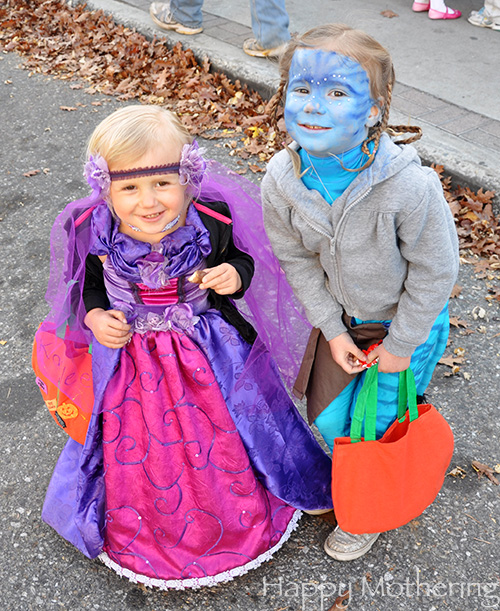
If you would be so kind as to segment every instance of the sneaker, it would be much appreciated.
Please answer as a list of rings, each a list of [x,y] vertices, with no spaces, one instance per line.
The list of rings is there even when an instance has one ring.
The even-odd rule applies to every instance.
[[[324,547],[326,553],[333,558],[339,561],[348,561],[356,559],[362,556],[369,551],[378,538],[380,533],[365,534],[357,535],[341,530],[338,525],[333,532],[328,537],[325,542]]]
[[[480,10],[476,11],[472,11],[468,18],[468,22],[476,26],[489,28],[496,31],[500,31],[500,23],[495,23],[492,19],[487,12],[483,6]]]
[[[150,6],[150,15],[155,24],[161,28],[167,30],[172,30],[180,34],[189,35],[194,35],[202,32],[204,27],[192,27],[186,26],[176,21],[175,20],[170,9],[170,1],[166,2],[153,2]]]
[[[255,57],[264,57],[277,56],[284,45],[280,45],[277,47],[267,49],[262,47],[255,38],[251,38],[244,41],[243,45],[243,49],[246,54]]]

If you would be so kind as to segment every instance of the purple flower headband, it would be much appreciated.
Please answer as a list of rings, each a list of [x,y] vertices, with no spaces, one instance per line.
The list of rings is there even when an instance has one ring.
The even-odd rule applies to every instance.
[[[194,141],[190,144],[185,144],[182,149],[179,163],[168,164],[161,166],[146,167],[114,172],[110,172],[105,159],[101,155],[91,156],[84,166],[84,175],[92,190],[97,190],[101,192],[101,196],[104,200],[109,194],[111,181],[129,179],[139,177],[172,173],[178,173],[180,185],[189,185],[198,190],[202,182],[206,170],[207,164],[203,156],[204,150],[198,147],[198,142]]]

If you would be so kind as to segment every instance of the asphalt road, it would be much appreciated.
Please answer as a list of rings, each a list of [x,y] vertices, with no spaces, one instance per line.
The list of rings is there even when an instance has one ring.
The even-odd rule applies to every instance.
[[[21,60],[14,54],[0,55],[0,99],[3,145],[0,152],[0,221],[2,265],[0,271],[0,451],[2,458],[0,473],[0,569],[1,573],[0,608],[7,611],[104,609],[108,611],[185,609],[275,611],[328,611],[340,591],[351,590],[350,609],[392,611],[399,609],[414,611],[500,609],[499,487],[475,474],[470,465],[473,459],[493,466],[500,462],[499,425],[500,355],[500,315],[498,306],[487,302],[486,280],[476,278],[471,265],[463,265],[460,274],[461,296],[451,301],[451,313],[468,326],[452,329],[448,354],[461,347],[465,360],[456,376],[444,377],[451,369],[439,365],[429,388],[429,397],[449,421],[455,433],[456,448],[451,467],[460,466],[465,470],[465,478],[447,477],[436,502],[417,519],[403,528],[383,535],[368,556],[350,563],[337,563],[323,554],[322,545],[331,528],[320,519],[304,516],[289,541],[268,564],[228,584],[205,590],[165,593],[143,589],[115,575],[97,561],[89,561],[40,520],[45,489],[66,436],[53,423],[41,399],[30,365],[32,336],[47,310],[43,297],[48,276],[50,227],[57,213],[71,200],[88,193],[81,175],[86,140],[97,123],[120,104],[115,100],[71,89],[69,83],[29,74],[18,68]],[[205,143],[210,155],[229,165],[233,161],[217,141]],[[61,106],[74,107],[75,111],[62,111]]]

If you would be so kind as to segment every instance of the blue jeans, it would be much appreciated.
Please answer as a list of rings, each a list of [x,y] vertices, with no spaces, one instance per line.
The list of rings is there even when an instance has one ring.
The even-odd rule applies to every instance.
[[[250,0],[250,7],[253,32],[258,44],[264,48],[274,48],[290,39],[289,28],[289,18],[285,8],[285,0]],[[196,28],[202,26],[202,10],[203,0],[171,0],[170,6],[172,14],[175,20],[185,26]]]

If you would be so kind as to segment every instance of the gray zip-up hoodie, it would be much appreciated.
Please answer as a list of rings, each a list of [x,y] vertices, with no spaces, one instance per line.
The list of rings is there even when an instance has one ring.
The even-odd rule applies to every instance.
[[[410,356],[417,346],[425,342],[435,320],[447,302],[458,274],[458,240],[452,215],[443,194],[439,178],[432,168],[422,167],[414,147],[395,145],[387,134],[383,134],[374,162],[365,170],[361,172],[341,196],[330,206],[316,190],[309,190],[295,175],[289,153],[285,150],[275,155],[270,162],[262,184],[264,222],[272,247],[284,270],[289,283],[306,310],[310,323],[321,329],[327,341],[346,331],[341,319],[342,311],[363,320],[392,320],[389,335],[383,342],[387,350],[398,357]]]

